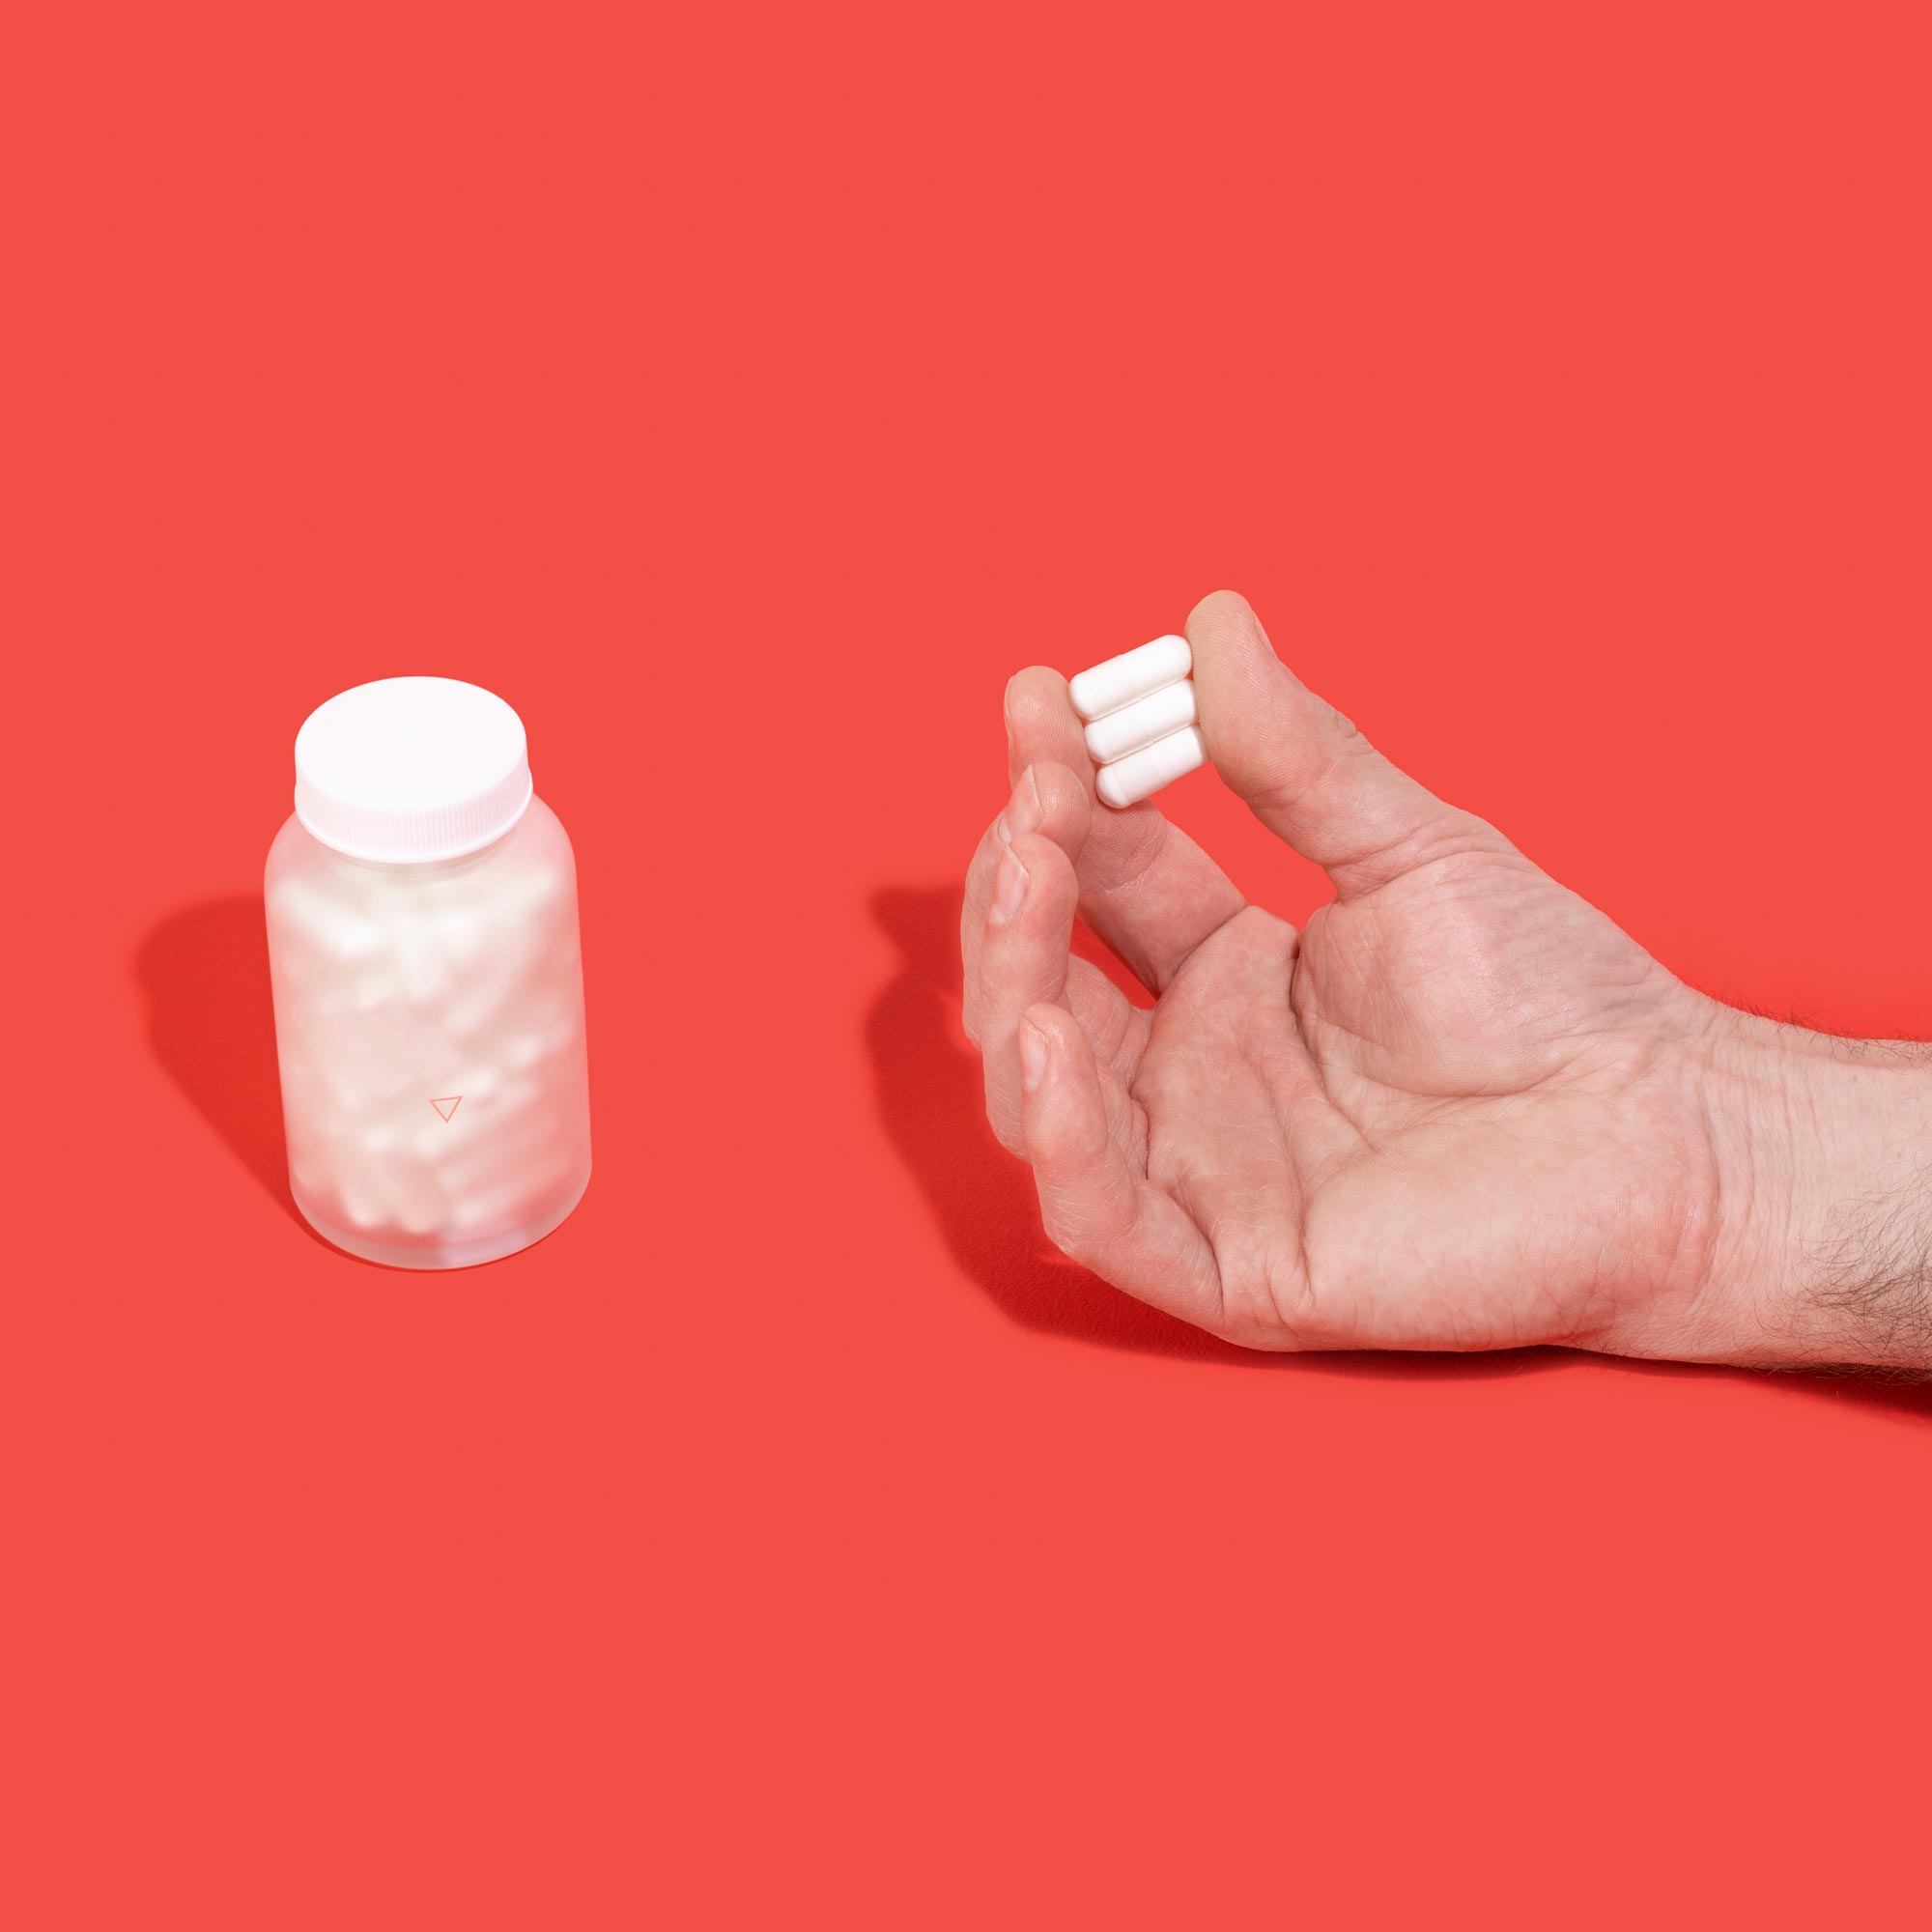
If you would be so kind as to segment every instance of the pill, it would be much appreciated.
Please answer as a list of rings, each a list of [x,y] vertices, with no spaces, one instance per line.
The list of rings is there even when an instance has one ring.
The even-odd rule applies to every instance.
[[[1124,808],[1149,796],[1176,779],[1208,762],[1207,746],[1199,727],[1190,724],[1100,768],[1095,781],[1099,798],[1112,808]]]
[[[1117,760],[1196,721],[1195,686],[1187,678],[1160,689],[1088,724],[1084,732],[1089,753],[1097,765]]]
[[[1092,722],[1187,676],[1191,668],[1191,648],[1185,637],[1165,636],[1076,674],[1069,682],[1069,697],[1081,720]]]

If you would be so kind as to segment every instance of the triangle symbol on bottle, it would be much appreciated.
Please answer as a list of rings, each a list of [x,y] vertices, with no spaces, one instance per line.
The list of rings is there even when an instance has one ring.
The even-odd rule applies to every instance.
[[[446,1122],[451,1119],[463,1096],[459,1094],[431,1099],[430,1103]]]

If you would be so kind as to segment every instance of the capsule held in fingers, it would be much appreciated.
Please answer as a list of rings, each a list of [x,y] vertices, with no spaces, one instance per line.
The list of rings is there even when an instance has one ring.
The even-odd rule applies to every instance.
[[[1084,730],[1088,750],[1096,765],[1118,760],[1186,725],[1195,724],[1197,715],[1194,684],[1184,678],[1089,724]]]
[[[1102,802],[1116,809],[1125,808],[1151,795],[1168,783],[1208,762],[1206,742],[1198,726],[1188,725],[1102,767],[1096,777],[1096,790]]]
[[[1191,648],[1186,638],[1170,634],[1077,673],[1069,682],[1068,693],[1075,710],[1083,721],[1091,722],[1188,676],[1191,667]]]

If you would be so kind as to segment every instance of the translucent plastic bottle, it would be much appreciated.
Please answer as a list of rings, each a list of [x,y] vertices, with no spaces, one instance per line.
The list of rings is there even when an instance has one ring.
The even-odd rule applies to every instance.
[[[299,1211],[329,1242],[368,1260],[412,1268],[458,1268],[501,1258],[544,1237],[571,1214],[590,1174],[586,1056],[574,856],[561,823],[533,794],[522,722],[506,702],[474,685],[414,676],[361,685],[328,700],[307,719],[296,740],[295,811],[270,846],[264,882],[291,1187]]]

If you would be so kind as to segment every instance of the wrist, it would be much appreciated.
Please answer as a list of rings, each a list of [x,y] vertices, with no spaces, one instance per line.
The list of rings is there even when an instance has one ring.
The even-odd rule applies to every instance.
[[[1833,1364],[1910,1371],[1932,1371],[1932,1048],[1909,1042],[1846,1040],[1717,1007],[1703,1046],[1703,1086],[1718,1177],[1718,1209],[1711,1247],[1707,1303],[1724,1336],[1721,1359],[1763,1365]]]

